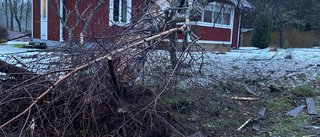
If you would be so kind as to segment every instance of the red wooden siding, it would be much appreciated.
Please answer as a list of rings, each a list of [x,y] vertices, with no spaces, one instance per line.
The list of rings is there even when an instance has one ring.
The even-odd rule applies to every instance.
[[[201,40],[213,41],[226,42],[230,42],[231,34],[231,29],[220,28],[212,27],[200,26],[192,25],[191,28],[194,33],[198,36],[202,36],[202,38]],[[183,39],[183,35],[182,34],[178,34],[178,39]],[[181,27],[181,25],[177,25],[177,27]]]
[[[39,40],[41,35],[40,32],[40,0],[33,0],[33,38],[38,38]]]
[[[202,40],[208,41],[231,42],[233,47],[237,47],[238,38],[239,22],[239,9],[235,10],[233,26],[233,30],[231,33],[231,29],[210,27],[202,26],[192,25],[192,29],[194,33],[198,36],[202,36]],[[109,26],[109,0],[106,0],[97,11],[96,10],[87,29],[87,38],[96,37],[102,37],[112,35],[116,35],[122,32],[123,28],[119,26]],[[60,37],[60,21],[58,16],[56,12],[58,11],[54,0],[49,0],[53,3],[53,7],[48,4],[48,40],[59,41]],[[41,0],[33,0],[33,33],[34,38],[40,38],[40,30],[41,26],[40,19],[40,8]],[[70,14],[67,18],[67,25],[70,27],[74,26],[77,22],[77,16],[75,10],[75,0],[65,0],[65,5],[67,10]],[[148,3],[141,3],[141,1],[132,0],[132,10],[131,8],[132,16],[131,20],[133,24],[142,16],[143,12],[142,12]],[[85,1],[83,0],[78,4],[78,8],[81,14],[89,5],[91,5],[84,17],[89,16],[90,12],[97,4],[99,0],[90,0]],[[73,36],[75,41],[78,41],[83,27],[83,23],[79,22],[77,27],[73,31]],[[66,29],[64,35],[65,40],[68,39],[68,32]],[[182,35],[180,33],[177,38],[182,39]],[[218,0],[220,1],[225,3],[224,1]],[[232,41],[230,40],[232,36]]]
[[[60,20],[58,15],[56,14],[61,14],[57,11],[59,11],[57,8],[57,7],[54,0],[48,0],[48,25],[47,32],[48,40],[50,40],[59,41],[60,37]],[[53,5],[52,7],[49,3],[51,2]],[[55,8],[52,8],[53,7]]]
[[[231,31],[230,29],[220,28],[213,27],[199,26],[192,26],[192,29],[194,33],[198,36],[202,36],[202,39],[200,40],[217,41],[230,42]]]
[[[240,20],[239,16],[240,18],[240,13],[238,7],[235,11],[234,18],[234,24],[233,29],[232,42],[231,46],[233,47],[237,47],[238,46],[239,32],[239,26]]]

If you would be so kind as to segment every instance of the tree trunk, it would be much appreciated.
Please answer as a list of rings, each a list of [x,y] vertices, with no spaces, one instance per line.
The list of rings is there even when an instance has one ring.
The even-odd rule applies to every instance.
[[[15,12],[15,19],[18,25],[19,31],[20,33],[21,31],[21,23],[18,17],[17,12]]]
[[[10,14],[10,30],[13,31],[14,30],[13,27],[13,21],[14,15],[13,11],[14,7],[13,8],[12,2],[13,1],[9,0],[9,4]]]
[[[2,4],[2,8],[3,7],[6,19],[6,29],[9,30],[9,22],[8,9],[8,0],[4,0]]]
[[[283,48],[283,30],[281,29],[276,30],[278,31],[279,37],[279,44],[280,48]]]
[[[0,72],[5,73],[16,78],[20,80],[27,78],[31,78],[33,75],[31,74],[36,74],[26,69],[19,67],[16,66],[12,64],[8,64],[7,62],[0,60]],[[25,75],[28,74],[30,75]]]
[[[30,6],[30,2],[31,1],[27,0],[26,7],[26,12],[25,16],[26,14],[25,19],[25,32],[29,31],[28,30],[28,24],[29,14],[30,16],[29,11],[32,10],[28,8],[32,8]]]
[[[316,42],[315,46],[318,47],[319,45],[319,33],[316,29],[315,33],[316,37]]]

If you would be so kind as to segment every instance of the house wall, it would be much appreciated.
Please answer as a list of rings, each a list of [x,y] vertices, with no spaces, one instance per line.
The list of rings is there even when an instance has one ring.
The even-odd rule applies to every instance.
[[[87,29],[87,37],[92,37],[93,35],[97,35],[103,32],[103,28],[105,28],[109,26],[108,24],[109,16],[108,17],[109,11],[108,13],[109,6],[109,2],[105,1],[98,10],[96,10],[91,20]],[[78,19],[75,10],[75,0],[65,0],[65,4],[67,9],[72,12],[68,15],[67,25],[70,27],[76,24]],[[88,1],[82,1],[78,4],[78,8],[81,15],[84,12],[88,6],[91,5],[87,10],[87,12],[82,16],[87,18],[90,14],[90,10],[91,12],[95,6],[96,7],[99,0],[92,0]],[[79,22],[78,25],[73,32],[73,36],[76,40],[80,38],[80,34],[83,28],[83,23]],[[68,32],[69,31],[65,30],[65,37],[67,40],[68,36]],[[94,30],[94,32],[91,31]]]
[[[218,41],[222,43],[225,42],[230,42],[231,38],[231,29],[221,28],[211,27],[201,26],[197,26],[193,25],[192,27],[192,31],[198,36],[202,36],[202,39],[200,40],[213,41]]]
[[[230,50],[231,45],[236,48],[238,41],[239,19],[239,12],[234,13],[233,25],[232,29],[230,28],[222,28],[202,26],[192,25],[192,30],[198,36],[202,36],[202,40],[197,42],[210,50],[215,50],[215,48],[209,46],[220,45],[217,47],[224,47],[224,49]],[[109,26],[109,2],[105,1],[99,9],[95,12],[93,17],[87,30],[87,37],[90,38],[94,36],[96,37],[103,36],[115,35],[122,32],[121,27],[117,26]],[[60,24],[59,19],[56,13],[57,7],[48,6],[48,39],[50,40],[59,41],[60,31]],[[33,24],[34,38],[40,38],[40,4],[41,0],[34,0],[33,12],[34,14],[33,20]],[[70,27],[77,23],[77,18],[75,10],[75,0],[65,0],[65,4],[69,14],[67,18],[67,25]],[[142,3],[138,1],[132,0],[132,20],[133,22],[139,19],[142,15],[141,11]],[[99,0],[93,0],[91,1],[81,1],[78,8],[81,14],[91,3],[91,7],[86,11],[91,11],[97,4]],[[77,27],[74,29],[73,33],[74,41],[78,41],[83,27],[83,23],[79,22]],[[68,31],[64,29],[64,38],[67,39],[68,37]],[[181,33],[177,38],[182,39]],[[89,12],[83,15],[88,17]],[[50,0],[52,4],[55,3],[54,0]],[[147,4],[146,2],[142,4]]]
[[[40,26],[41,28],[40,23],[41,23],[40,20],[40,4],[41,0],[33,0],[33,16],[32,20],[33,24],[32,30],[33,28],[32,32],[33,31],[32,35],[34,35],[31,37],[40,39],[41,37],[40,30],[41,32]]]
[[[239,32],[240,34],[239,30],[240,16],[240,12],[238,8],[236,8],[234,15],[234,21],[233,25],[234,23],[233,27],[232,40],[231,46],[237,48],[238,46]]]
[[[48,31],[47,29],[48,40],[59,41],[60,37],[60,20],[58,15],[60,13],[57,11],[60,11],[56,9],[57,7],[54,0],[48,0]],[[51,1],[52,5],[52,6],[49,4]],[[55,8],[52,8],[53,7]]]

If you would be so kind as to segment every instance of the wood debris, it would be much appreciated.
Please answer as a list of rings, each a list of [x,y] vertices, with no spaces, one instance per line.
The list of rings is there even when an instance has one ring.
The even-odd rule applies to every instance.
[[[241,131],[244,126],[248,124],[251,120],[252,119],[248,119],[245,123],[238,128],[237,131]]]
[[[254,97],[231,97],[231,99],[238,100],[257,100],[260,98]]]
[[[261,124],[259,119],[259,122],[257,122],[253,123],[253,129],[257,131],[260,129],[260,124]]]
[[[245,85],[244,85],[247,91],[252,94],[256,96],[259,96],[251,90]]]
[[[276,86],[275,85],[271,85],[267,88],[269,88],[271,92],[281,92],[282,90]]]
[[[24,67],[28,67],[27,66],[15,57],[12,55],[11,57],[19,64]]]
[[[317,111],[315,105],[315,101],[311,98],[306,98],[307,107],[308,113],[308,114],[313,115],[317,115]]]
[[[260,126],[262,122],[261,118],[265,115],[265,108],[262,109],[261,108],[258,114],[256,119],[255,120],[259,121],[255,123],[253,125],[253,129],[257,131],[260,129]]]
[[[290,111],[285,115],[288,115],[294,117],[302,111],[306,106],[307,105],[302,105]]]

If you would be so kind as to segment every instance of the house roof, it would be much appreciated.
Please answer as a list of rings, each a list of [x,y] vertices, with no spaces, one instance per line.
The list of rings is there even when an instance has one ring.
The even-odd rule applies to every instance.
[[[250,3],[246,0],[230,0],[230,2],[231,2],[237,6],[239,6],[239,8],[245,9],[246,8],[251,9],[255,9],[255,7]]]

